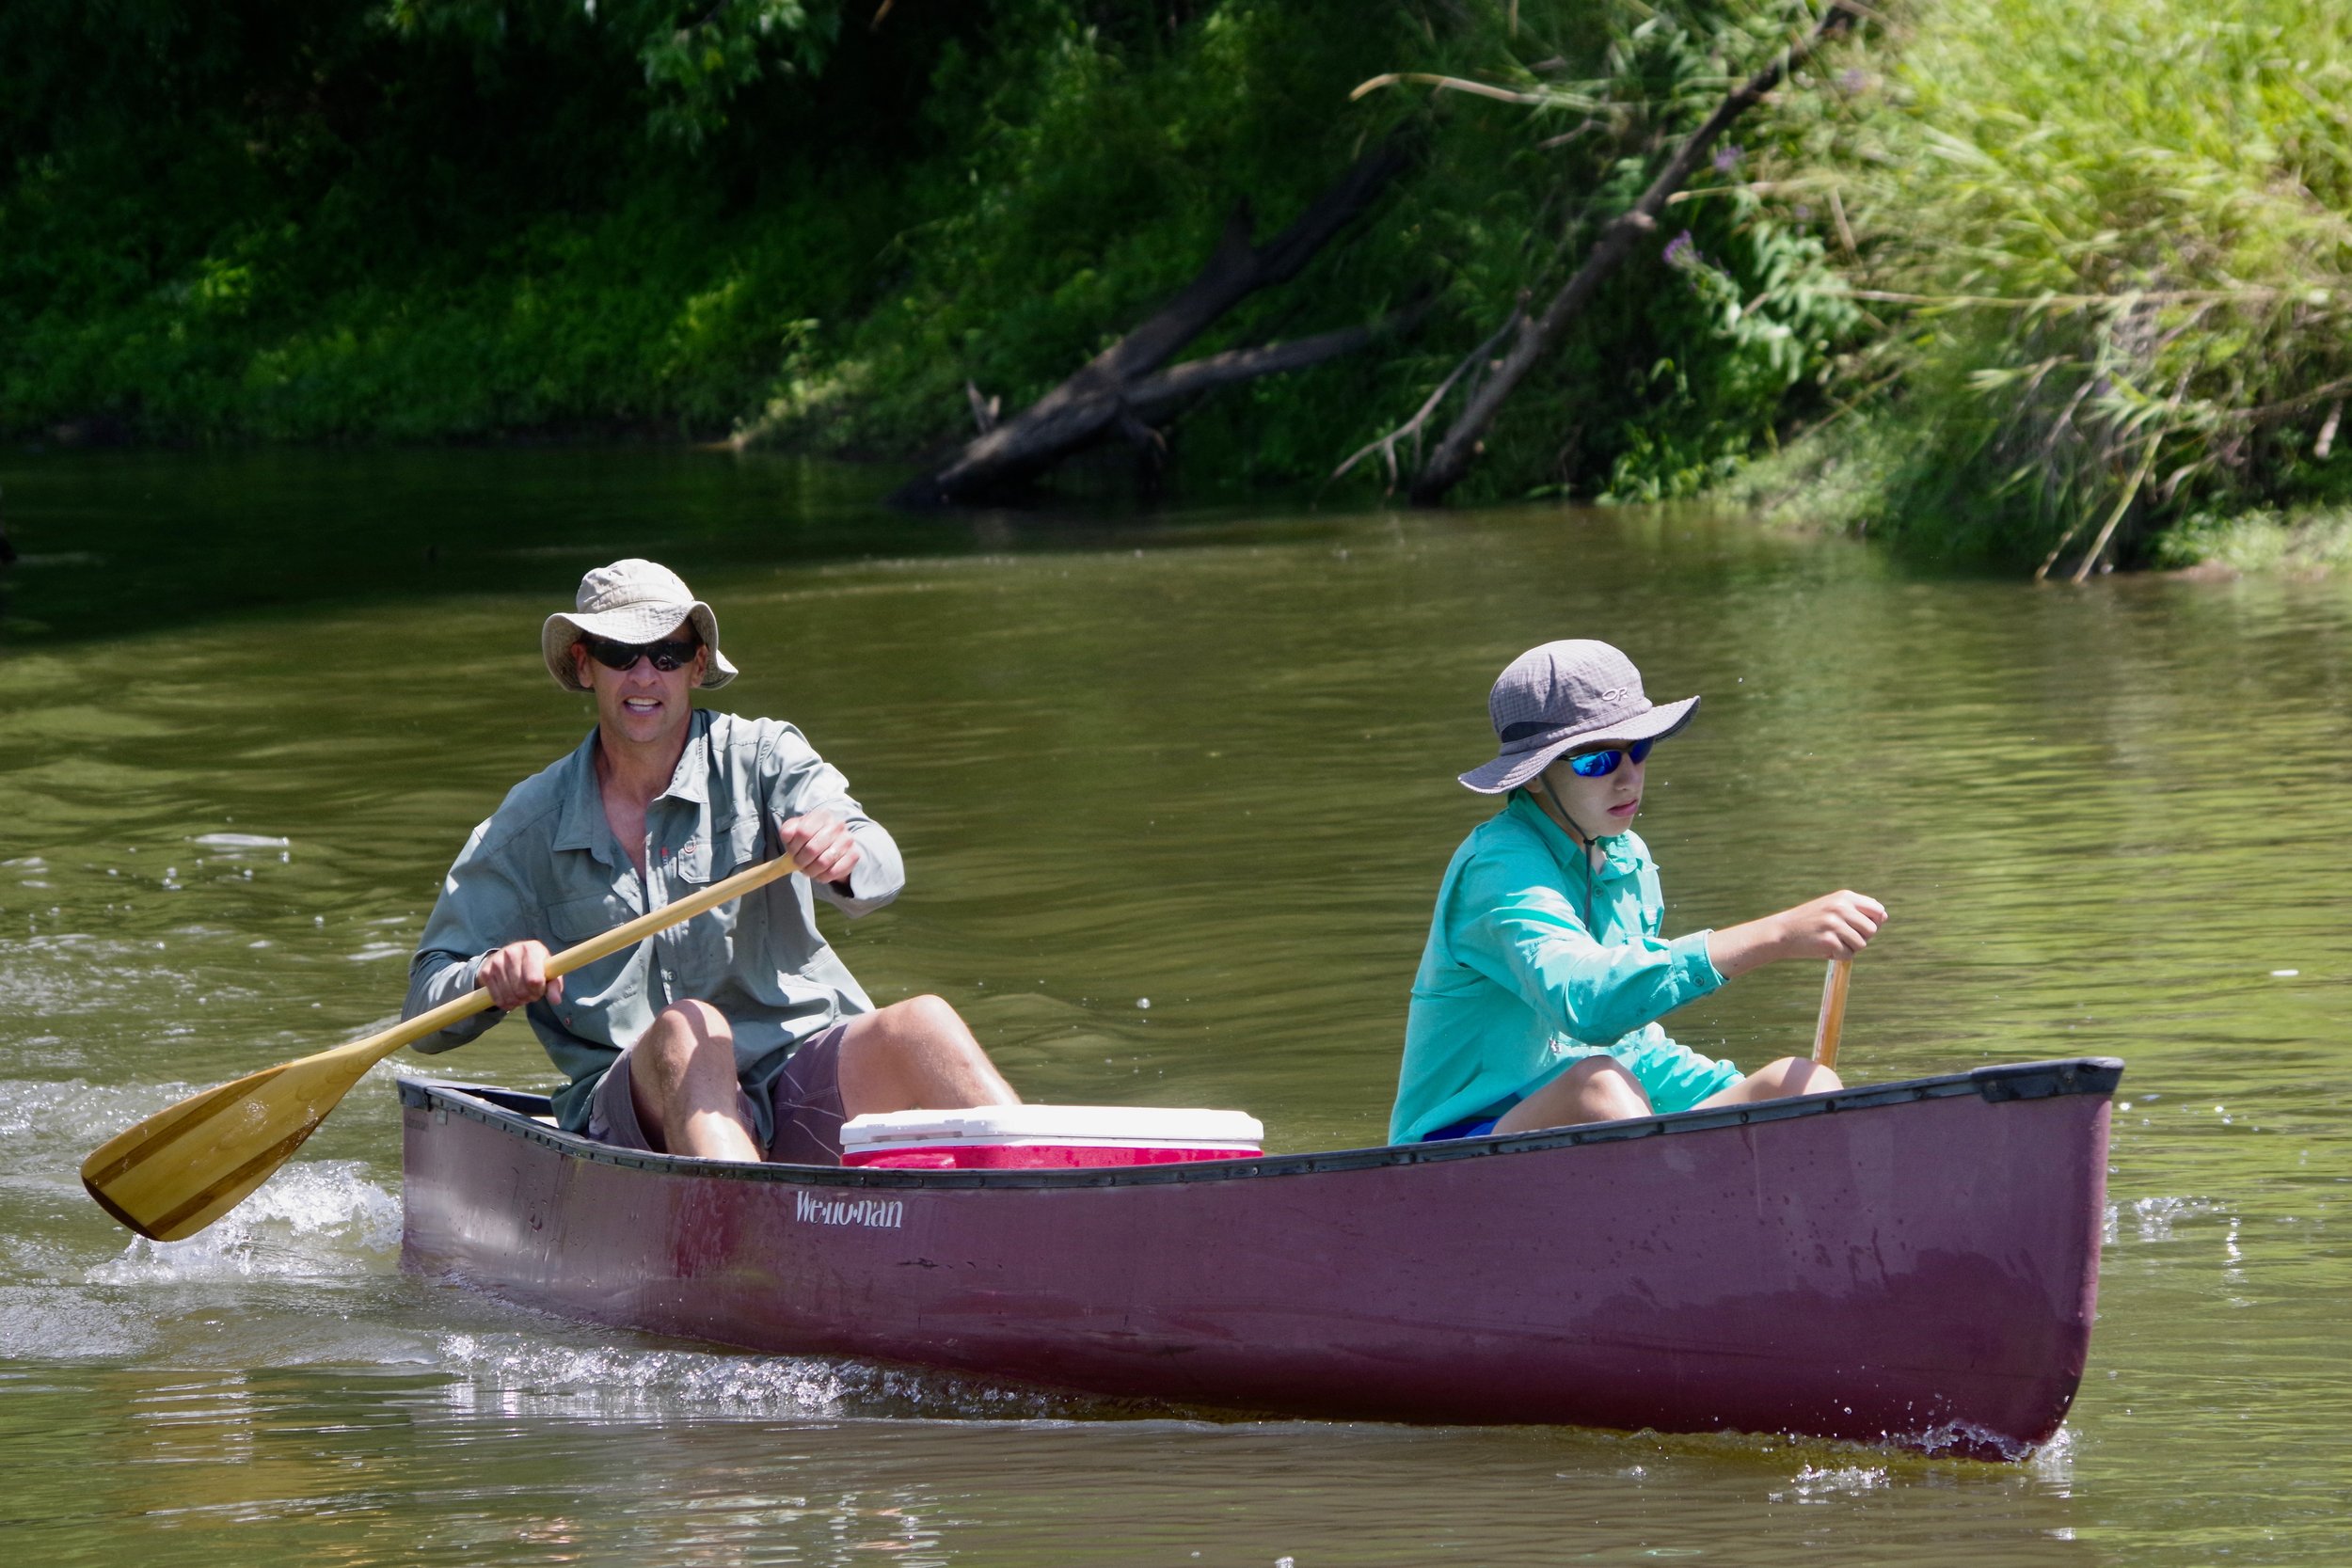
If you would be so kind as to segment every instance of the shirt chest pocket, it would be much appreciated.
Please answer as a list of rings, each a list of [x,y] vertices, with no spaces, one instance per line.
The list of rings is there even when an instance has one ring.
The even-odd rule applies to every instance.
[[[595,939],[634,919],[636,913],[619,895],[610,893],[551,902],[548,909],[548,930],[561,948],[569,948]],[[623,974],[635,949],[628,948],[589,964],[575,972],[566,985],[567,1001],[586,1002],[606,992]]]
[[[729,820],[713,823],[710,830],[710,874],[715,878],[723,878],[746,869],[767,858],[761,816],[756,810],[744,812]]]
[[[658,956],[673,997],[709,996],[724,986],[733,968],[743,900],[735,898],[670,929],[658,940]],[[727,821],[711,824],[707,834],[699,834],[681,850],[672,898],[680,898],[748,867],[760,857],[760,821],[756,814],[748,813]]]
[[[1629,879],[1609,883],[1604,890],[1599,930],[1595,931],[1596,938],[1605,943],[1624,942],[1636,936],[1656,936],[1659,924],[1656,908],[1644,900],[1639,881]]]
[[[619,895],[610,893],[551,902],[548,908],[549,929],[561,946],[568,947],[591,940],[634,918],[634,912]]]

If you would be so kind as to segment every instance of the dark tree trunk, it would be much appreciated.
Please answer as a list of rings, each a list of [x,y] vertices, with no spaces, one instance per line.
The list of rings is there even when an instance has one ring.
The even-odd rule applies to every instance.
[[[1683,143],[1633,206],[1607,226],[1584,262],[1542,312],[1524,321],[1500,364],[1482,383],[1410,483],[1409,494],[1415,504],[1435,505],[1464,477],[1483,447],[1485,435],[1505,401],[1639,241],[1656,230],[1658,217],[1672,196],[1683,186],[1720,135],[1772,89],[1824,39],[1845,29],[1855,16],[1844,0],[1833,0],[1813,29],[1731,93],[1701,127]]]
[[[1294,278],[1320,249],[1363,212],[1407,160],[1391,143],[1370,151],[1288,228],[1263,245],[1252,245],[1253,222],[1247,201],[1237,206],[1210,259],[1196,278],[1151,317],[1025,410],[988,428],[943,467],[900,488],[891,499],[900,505],[952,505],[980,499],[1018,488],[1064,457],[1111,433],[1141,426],[1152,413],[1211,387],[1320,362],[1360,347],[1406,318],[1280,344],[1232,351],[1154,375],[1175,354],[1249,293]]]

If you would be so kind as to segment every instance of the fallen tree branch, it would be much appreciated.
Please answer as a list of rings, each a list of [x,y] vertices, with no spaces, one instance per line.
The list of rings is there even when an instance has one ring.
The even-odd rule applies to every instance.
[[[937,471],[906,484],[890,499],[902,506],[955,504],[1011,489],[1135,417],[1140,385],[1230,309],[1256,291],[1291,280],[1325,245],[1359,215],[1406,162],[1401,148],[1390,142],[1366,154],[1285,230],[1263,245],[1252,245],[1253,221],[1247,201],[1236,206],[1216,248],[1199,275],[1155,313],[1029,407],[985,431]],[[1181,384],[1189,391],[1244,377],[1233,370],[1236,361]],[[1235,352],[1271,356],[1253,375],[1291,367],[1274,349]],[[1152,392],[1152,401],[1165,401],[1187,394],[1160,388]]]
[[[1552,93],[1518,91],[1456,76],[1423,72],[1388,72],[1368,79],[1350,91],[1349,100],[1355,102],[1380,88],[1406,84],[1431,85],[1441,90],[1454,90],[1511,103],[1531,106],[1550,106],[1569,102],[1565,96]]]
[[[1488,356],[1521,319],[1521,309],[1516,307],[1500,328],[1458,363],[1410,419],[1383,436],[1363,447],[1334,469],[1326,483],[1338,480],[1375,450],[1383,452],[1389,474],[1389,490],[1391,494],[1400,476],[1395,452],[1396,442],[1409,435],[1415,439],[1415,461],[1419,462],[1419,439],[1423,427],[1459,379]]]
[[[1862,10],[1854,0],[1831,0],[1813,28],[1732,92],[1680,146],[1637,201],[1605,229],[1583,263],[1541,313],[1520,324],[1516,341],[1491,376],[1473,394],[1412,482],[1409,492],[1415,504],[1435,505],[1464,477],[1483,447],[1485,435],[1504,403],[1600,286],[1643,238],[1656,230],[1658,214],[1701,163],[1712,144],[1729,125],[1773,88],[1825,39],[1844,30]]]
[[[2160,421],[2152,421],[2147,449],[2127,485],[2071,580],[2075,587],[2083,584],[2096,567],[2117,530],[2149,475],[2169,430]],[[2190,377],[2184,372],[2163,411],[2165,418],[2177,413]]]
[[[1001,399],[996,396],[983,399],[975,382],[967,378],[965,384],[966,396],[978,436],[986,436],[995,426],[1000,414]]]
[[[2135,309],[2148,304],[2257,302],[2313,291],[2298,287],[2251,285],[2229,289],[2137,291],[2094,294],[2041,293],[2030,297],[1959,294],[1927,294],[1867,289],[1848,290],[1849,298],[1934,307],[2021,310]]]
[[[1374,324],[1335,330],[1315,336],[1205,356],[1135,382],[1124,392],[1125,404],[1137,415],[1149,417],[1173,403],[1218,387],[1268,374],[1302,369],[1359,351],[1381,338],[1407,330],[1426,313],[1426,303],[1419,303]]]

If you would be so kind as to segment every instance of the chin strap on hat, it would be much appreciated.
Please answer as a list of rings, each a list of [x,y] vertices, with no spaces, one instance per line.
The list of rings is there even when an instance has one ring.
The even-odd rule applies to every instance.
[[[1598,839],[1586,834],[1553,789],[1545,774],[1539,771],[1531,782],[1539,787],[1581,847],[1580,865],[1584,886],[1583,915],[1587,932],[1598,941],[1593,916],[1596,872],[1593,863],[1593,856]]]

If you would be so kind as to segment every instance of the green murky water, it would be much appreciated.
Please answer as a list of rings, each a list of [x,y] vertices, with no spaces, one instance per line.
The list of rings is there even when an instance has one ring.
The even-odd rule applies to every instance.
[[[1905,578],[1862,546],[1768,539],[1736,523],[1659,513],[933,522],[872,512],[865,477],[690,453],[0,458],[19,563],[0,587],[0,1533],[40,1562],[1231,1563],[1613,1562],[2338,1563],[2352,1550],[2346,1321],[2352,946],[2341,897],[2352,822],[2352,584],[2107,581],[2082,593]],[[1485,686],[1511,654],[1553,635],[1604,635],[1636,653],[1658,697],[1705,692],[1699,722],[1658,754],[1644,831],[1664,867],[1673,927],[1724,923],[1844,884],[1879,894],[1898,917],[1857,971],[1844,1061],[1856,1081],[2074,1053],[2126,1056],[2100,1321],[2084,1391],[2058,1445],[2007,1468],[1733,1438],[1073,1418],[1070,1409],[866,1369],[623,1338],[522,1313],[398,1273],[398,1117],[382,1070],[251,1206],[194,1243],[133,1245],[80,1196],[74,1165],[104,1133],[196,1088],[386,1022],[441,868],[507,786],[577,741],[588,716],[538,672],[534,626],[587,566],[626,552],[668,559],[716,604],[742,675],[726,705],[798,721],[907,848],[912,886],[898,907],[835,934],[878,998],[942,991],[1034,1097],[1248,1107],[1282,1149],[1376,1142],[1392,1084],[1406,988],[1444,858],[1482,808],[1451,776],[1485,756]],[[1675,1019],[1677,1036],[1751,1061],[1802,1047],[1819,973],[1793,966],[1752,975]],[[546,1080],[535,1044],[511,1025],[437,1067],[519,1085]]]

